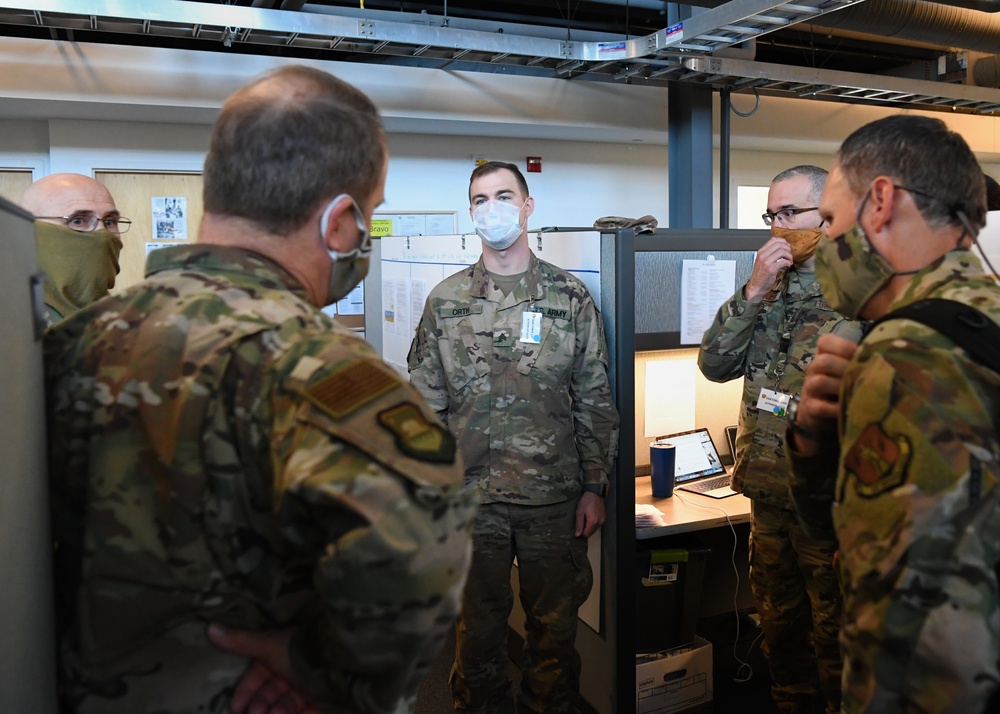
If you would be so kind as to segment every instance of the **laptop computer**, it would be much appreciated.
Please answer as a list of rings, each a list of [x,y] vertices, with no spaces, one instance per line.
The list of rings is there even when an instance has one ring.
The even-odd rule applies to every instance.
[[[723,498],[737,494],[729,488],[730,476],[723,464],[717,449],[707,428],[701,428],[657,437],[656,442],[672,443],[675,447],[675,488],[714,498]]]

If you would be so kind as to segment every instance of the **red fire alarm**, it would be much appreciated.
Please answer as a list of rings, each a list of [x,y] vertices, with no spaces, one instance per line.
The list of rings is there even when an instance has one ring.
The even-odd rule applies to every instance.
[[[542,170],[542,162],[541,157],[534,157],[530,156],[526,158],[526,168],[527,172],[532,173],[540,173]]]

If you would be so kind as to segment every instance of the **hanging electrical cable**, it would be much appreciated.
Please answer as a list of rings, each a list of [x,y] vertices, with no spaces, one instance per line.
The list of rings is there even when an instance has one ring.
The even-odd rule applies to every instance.
[[[745,118],[753,116],[758,110],[760,106],[760,96],[756,87],[754,87],[753,91],[756,100],[754,108],[748,112],[745,113],[738,110],[732,103],[731,97],[729,101],[729,108],[738,116]]]

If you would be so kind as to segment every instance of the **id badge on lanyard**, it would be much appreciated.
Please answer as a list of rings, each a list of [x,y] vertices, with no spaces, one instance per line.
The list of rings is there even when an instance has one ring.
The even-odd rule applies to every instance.
[[[791,395],[764,388],[762,388],[756,405],[759,410],[774,414],[776,416],[781,417],[785,416],[791,399]]]
[[[522,323],[520,337],[519,341],[523,343],[540,344],[540,340],[542,320],[542,313],[529,309],[522,312]]]

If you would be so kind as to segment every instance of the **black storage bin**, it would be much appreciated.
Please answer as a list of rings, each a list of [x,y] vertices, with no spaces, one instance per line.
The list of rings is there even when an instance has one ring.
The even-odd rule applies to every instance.
[[[637,578],[636,611],[636,653],[655,652],[687,644],[694,640],[696,622],[700,614],[700,603],[707,559],[710,549],[695,541],[686,541],[681,547],[653,548],[638,550],[636,557]]]

